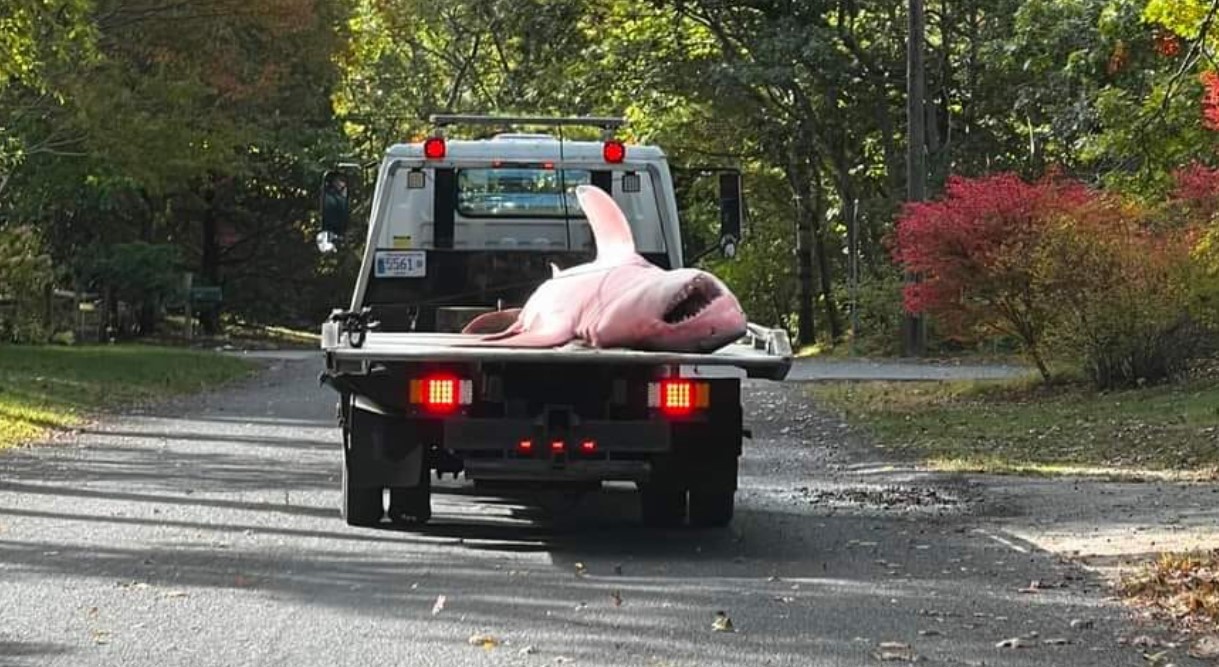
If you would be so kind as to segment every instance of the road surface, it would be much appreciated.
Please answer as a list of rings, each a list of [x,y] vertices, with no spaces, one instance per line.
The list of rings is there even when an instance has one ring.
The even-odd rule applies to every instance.
[[[888,467],[835,421],[811,409],[799,383],[750,383],[746,408],[754,438],[746,444],[737,519],[729,530],[652,532],[637,525],[638,506],[630,489],[614,488],[576,504],[549,497],[533,503],[476,497],[462,483],[446,480],[435,499],[435,522],[419,533],[349,528],[337,516],[339,456],[333,394],[317,385],[318,360],[287,356],[248,385],[103,423],[67,443],[23,449],[0,456],[0,665],[636,665],[649,667],[711,665],[875,665],[917,656],[927,665],[1145,666],[1141,650],[1119,646],[1118,639],[1140,631],[1089,575],[992,528],[989,500],[963,479],[925,476]],[[730,619],[734,632],[715,631],[718,611]]]

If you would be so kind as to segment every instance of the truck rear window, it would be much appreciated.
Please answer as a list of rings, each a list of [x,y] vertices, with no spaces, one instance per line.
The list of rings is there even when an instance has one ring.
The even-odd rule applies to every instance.
[[[521,217],[538,218],[584,217],[574,193],[576,186],[591,183],[591,173],[586,170],[567,169],[559,170],[540,167],[490,168],[462,169],[457,172],[457,209],[465,217],[510,218]]]

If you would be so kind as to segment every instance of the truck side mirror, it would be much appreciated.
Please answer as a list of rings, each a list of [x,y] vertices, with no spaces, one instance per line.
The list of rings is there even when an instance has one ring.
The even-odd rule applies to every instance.
[[[348,189],[348,178],[345,173],[334,171],[327,171],[323,178],[321,201],[322,221],[322,230],[341,237],[345,232],[350,220],[350,197]]]
[[[741,192],[741,176],[739,172],[724,172],[719,175],[720,214],[720,233],[719,246],[721,254],[726,258],[730,259],[734,257],[742,235],[742,226],[743,210]]]

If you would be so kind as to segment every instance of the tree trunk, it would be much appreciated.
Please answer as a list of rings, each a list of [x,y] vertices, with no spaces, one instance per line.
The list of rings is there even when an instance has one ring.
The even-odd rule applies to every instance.
[[[217,230],[215,204],[216,196],[214,183],[209,183],[204,194],[205,206],[203,214],[202,239],[201,273],[207,286],[219,286],[219,248],[217,238]],[[219,311],[219,304],[210,304],[207,308],[200,311],[200,324],[205,335],[214,336],[220,332]]]
[[[811,216],[814,248],[820,281],[821,295],[830,329],[831,343],[836,344],[842,337],[842,326],[836,302],[833,293],[833,278],[827,248],[824,225],[822,223],[822,214],[824,210],[820,174],[814,171],[811,193],[813,199],[816,203]]]
[[[807,196],[807,186],[801,188],[802,176],[794,160],[789,163],[787,175],[793,189],[796,210],[797,234],[796,250],[798,258],[799,302],[797,344],[803,346],[814,344],[816,335],[813,303],[815,296],[813,281],[813,263],[812,259],[814,214],[812,203]]]

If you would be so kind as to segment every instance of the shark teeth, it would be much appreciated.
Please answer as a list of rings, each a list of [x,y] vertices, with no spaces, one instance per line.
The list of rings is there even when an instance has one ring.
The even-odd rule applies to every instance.
[[[695,279],[684,286],[678,293],[663,316],[664,321],[669,324],[678,324],[694,317],[704,310],[720,295],[720,291],[716,285],[700,279]]]

